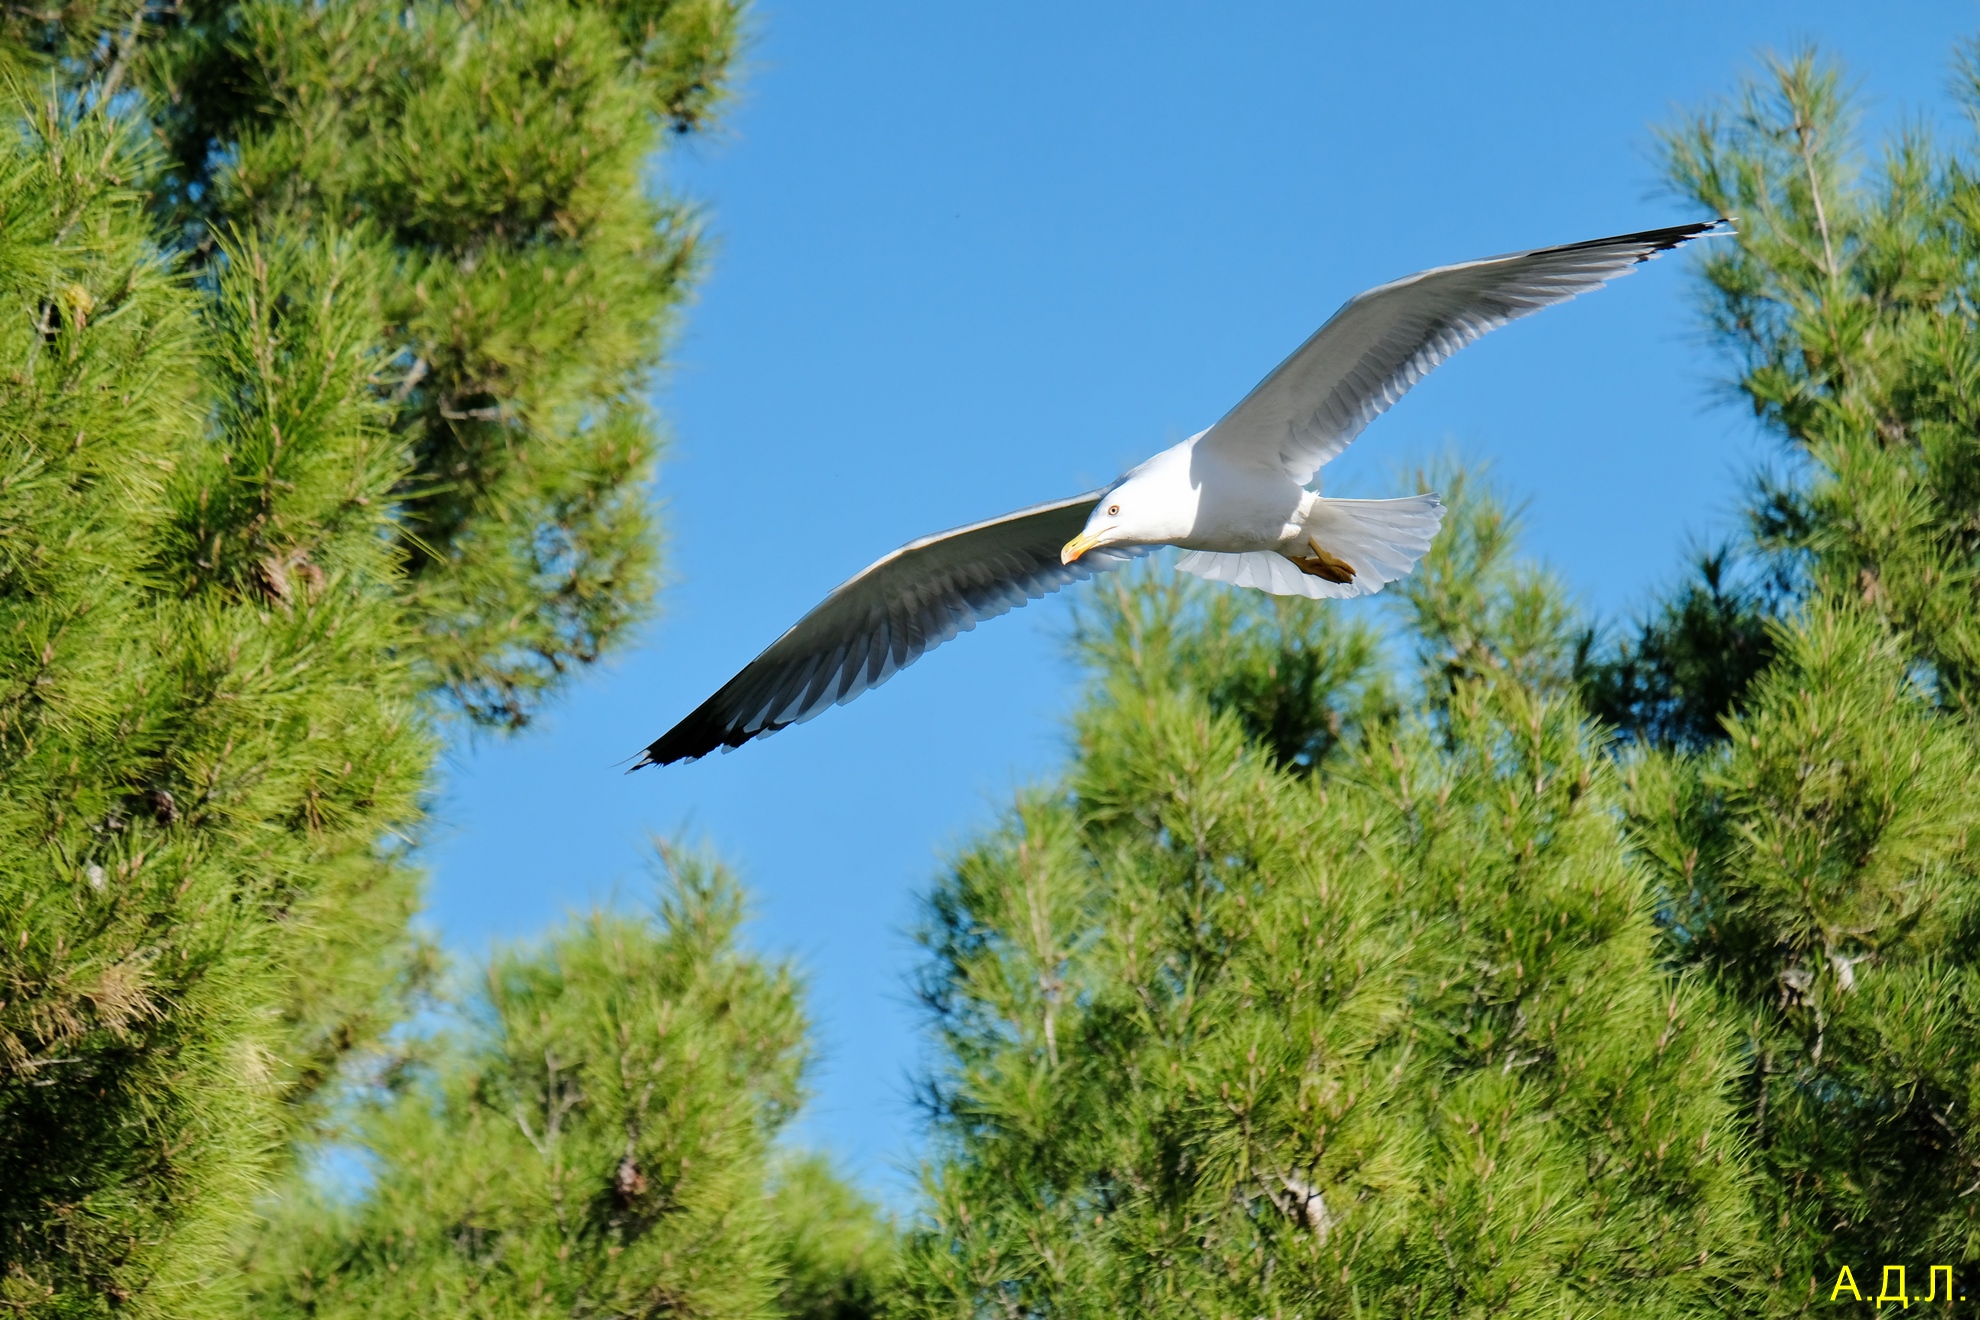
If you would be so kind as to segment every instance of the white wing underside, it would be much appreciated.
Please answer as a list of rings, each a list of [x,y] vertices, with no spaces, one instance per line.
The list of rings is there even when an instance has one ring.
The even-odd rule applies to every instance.
[[[1338,583],[1305,573],[1283,556],[1273,551],[1234,553],[1187,551],[1177,560],[1177,568],[1203,578],[1275,594],[1316,598],[1349,598],[1377,593],[1388,583],[1407,575],[1433,542],[1445,509],[1434,494],[1397,499],[1377,500],[1322,499],[1306,527],[1322,548],[1355,568],[1352,582]]]
[[[883,558],[845,582],[705,702],[646,749],[641,765],[693,759],[719,748],[725,750],[807,720],[874,687],[957,634],[1079,580],[1115,568],[1149,552],[1146,546],[1101,547],[1068,566],[1059,558],[1062,546],[1082,529],[1099,495],[1091,492],[919,539]]]
[[[1200,441],[1235,459],[1278,468],[1302,485],[1425,375],[1468,343],[1510,321],[1594,289],[1694,237],[1721,229],[1727,222],[1717,220],[1484,259],[1425,271],[1363,292],[1350,301],[1219,421]]]

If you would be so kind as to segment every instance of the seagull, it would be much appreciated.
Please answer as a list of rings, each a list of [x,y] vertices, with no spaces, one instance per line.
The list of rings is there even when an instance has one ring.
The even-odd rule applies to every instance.
[[[1437,365],[1493,328],[1589,291],[1696,237],[1731,231],[1724,218],[1520,252],[1426,270],[1357,294],[1214,425],[1151,457],[1109,486],[911,541],[838,587],[719,690],[644,750],[632,769],[699,758],[718,748],[728,751],[850,701],[962,631],[1084,578],[1118,567],[1165,545],[1183,549],[1176,566],[1201,578],[1282,595],[1337,599],[1371,594],[1409,573],[1433,541],[1444,511],[1435,493],[1381,501],[1322,498],[1317,472]]]

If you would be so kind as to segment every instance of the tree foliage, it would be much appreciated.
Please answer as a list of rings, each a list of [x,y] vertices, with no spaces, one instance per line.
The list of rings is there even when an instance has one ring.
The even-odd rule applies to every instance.
[[[1785,1312],[1814,1307],[1841,1266],[1900,1260],[1968,1263],[1980,1256],[1980,1226],[1971,1194],[1980,1154],[1971,1080],[1980,1074],[1975,976],[1974,725],[1979,655],[1980,467],[1974,215],[1980,188],[1966,155],[1909,132],[1865,165],[1839,67],[1806,54],[1772,64],[1728,102],[1688,119],[1666,136],[1670,178],[1703,204],[1740,217],[1740,239],[1709,251],[1704,266],[1707,318],[1736,364],[1738,388],[1784,447],[1785,469],[1755,481],[1749,554],[1776,585],[1695,626],[1689,603],[1664,606],[1666,650],[1720,685],[1661,681],[1645,689],[1694,734],[1663,750],[1654,736],[1630,766],[1632,839],[1664,889],[1671,960],[1702,973],[1741,1034],[1741,1115],[1755,1151],[1760,1206],[1774,1246],[1772,1305]]]
[[[652,187],[651,158],[668,133],[696,129],[719,103],[741,16],[724,0],[451,5],[118,2],[0,12],[0,61],[11,80],[0,132],[0,508],[0,903],[0,1302],[21,1313],[214,1315],[234,1306],[228,1244],[314,1120],[340,1063],[399,1021],[430,960],[406,927],[419,887],[408,853],[432,779],[436,713],[519,724],[576,665],[596,657],[647,609],[657,557],[643,484],[656,444],[641,398],[697,261],[693,213]]]
[[[1619,640],[1600,646],[1543,576],[1509,567],[1506,523],[1473,497],[1411,579],[1398,640],[1417,654],[1412,684],[1351,623],[1148,578],[1103,600],[1085,639],[1096,677],[1074,767],[956,865],[929,909],[927,992],[944,1060],[932,1083],[931,1214],[909,1254],[915,1310],[932,1313],[1805,1313],[1825,1304],[1837,1272],[1979,1259],[1975,834],[1980,494],[1977,184],[1969,154],[1908,132],[1865,166],[1838,68],[1809,54],[1787,60],[1666,136],[1671,180],[1706,211],[1739,217],[1739,236],[1703,253],[1705,312],[1758,419],[1783,442],[1783,463],[1754,479],[1745,542],[1697,558],[1697,572]],[[1961,72],[1980,110],[1980,53],[1967,51]],[[1607,755],[1582,709],[1623,735]]]
[[[1728,545],[1695,557],[1695,576],[1669,598],[1658,601],[1633,632],[1597,652],[1595,628],[1585,629],[1577,659],[1583,699],[1592,714],[1628,737],[1664,747],[1701,747],[1724,737],[1723,720],[1734,711],[1754,681],[1774,660],[1777,647],[1773,623],[1783,612],[1792,594],[1783,582],[1750,580],[1736,546]]]
[[[414,877],[382,836],[410,825],[432,746],[410,674],[386,509],[404,465],[368,382],[357,253],[341,245],[253,239],[228,249],[204,299],[173,277],[131,185],[149,166],[122,126],[45,111],[32,130],[8,138],[0,280],[5,280],[5,566],[0,591],[7,699],[0,737],[7,921],[0,1033],[0,1231],[10,1303],[80,1313],[90,1298],[195,1314],[212,1296],[201,1284],[296,1111],[350,1041],[369,1037],[394,1016],[393,990],[414,963],[406,928]]]
[[[929,1092],[938,1143],[928,1189],[932,1216],[911,1250],[912,1314],[1684,1314],[1710,1309],[1743,1270],[1753,1243],[1735,1115],[1724,1094],[1733,1042],[1693,983],[1661,973],[1651,888],[1615,845],[1623,786],[1571,698],[1572,617],[1555,583],[1511,558],[1512,518],[1474,483],[1458,482],[1451,522],[1406,600],[1422,701],[1400,704],[1368,626],[1327,606],[1209,590],[1154,573],[1115,583],[1097,597],[1080,636],[1096,676],[1065,781],[1024,797],[1001,828],[962,857],[929,904],[925,990],[945,1061]],[[1325,746],[1306,762],[1280,749]]]
[[[421,622],[424,673],[475,718],[520,724],[569,666],[595,659],[648,605],[656,565],[654,528],[642,488],[656,445],[642,399],[675,308],[698,262],[693,211],[642,186],[663,134],[698,129],[719,105],[742,25],[737,0],[632,0],[592,7],[547,0],[403,5],[361,0],[312,7],[264,0],[138,3],[131,6],[79,3],[58,11],[6,11],[15,55],[57,75],[85,98],[136,100],[165,149],[152,200],[158,217],[199,258],[233,229],[284,223],[310,233],[344,231],[371,256],[376,278],[364,292],[381,358],[373,367],[411,461],[393,493],[409,599]]]
[[[739,951],[740,893],[723,871],[675,856],[653,918],[593,912],[529,948],[501,952],[486,969],[475,1027],[424,1042],[357,1105],[352,1136],[376,1160],[373,1184],[354,1202],[327,1195],[299,1177],[247,1254],[257,1316],[572,1315],[755,1317],[831,1320],[863,1315],[886,1259],[886,1233],[874,1210],[814,1162],[797,1161],[777,1177],[770,1142],[798,1103],[805,1031],[791,972]]]
[[[349,229],[375,254],[381,276],[372,292],[393,423],[412,459],[395,493],[410,600],[422,626],[426,675],[475,718],[520,724],[569,665],[590,661],[643,612],[652,589],[657,541],[643,487],[656,447],[643,397],[674,309],[698,263],[693,212],[641,186],[663,134],[700,126],[720,99],[723,72],[738,42],[739,8],[730,0],[635,0],[600,7],[539,2],[402,5],[363,0],[319,7],[253,0],[147,13],[133,77],[155,100],[171,159],[160,210],[195,233],[230,224],[292,222]]]

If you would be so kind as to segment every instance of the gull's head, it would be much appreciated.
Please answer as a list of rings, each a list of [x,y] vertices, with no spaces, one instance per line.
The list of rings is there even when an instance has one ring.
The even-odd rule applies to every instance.
[[[1104,546],[1164,544],[1189,536],[1194,519],[1194,494],[1185,483],[1163,479],[1168,473],[1136,470],[1101,496],[1080,535],[1064,545],[1061,555],[1062,564],[1071,564],[1090,551]]]

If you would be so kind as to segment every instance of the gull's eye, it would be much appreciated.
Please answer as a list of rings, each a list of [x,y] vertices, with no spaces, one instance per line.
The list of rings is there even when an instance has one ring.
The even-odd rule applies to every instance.
[[[1120,504],[1113,504],[1108,507],[1107,512],[1110,516],[1118,516],[1120,512]]]

